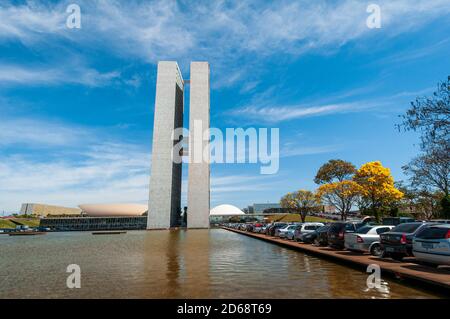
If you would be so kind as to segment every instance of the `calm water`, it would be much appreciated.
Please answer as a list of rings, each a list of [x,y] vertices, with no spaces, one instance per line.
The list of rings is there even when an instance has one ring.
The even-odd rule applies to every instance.
[[[0,234],[0,298],[232,298],[424,298],[437,297],[425,292],[391,281],[383,281],[383,290],[368,289],[366,285],[367,274],[311,256],[221,229],[208,230],[170,231],[135,231],[122,235],[109,235],[95,236],[88,232],[51,233],[41,236],[12,237]],[[68,289],[66,285],[66,267],[70,264],[78,264],[81,268],[81,289]]]

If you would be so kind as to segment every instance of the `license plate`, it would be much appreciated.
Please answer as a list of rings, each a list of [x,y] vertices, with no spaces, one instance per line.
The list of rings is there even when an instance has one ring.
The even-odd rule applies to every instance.
[[[385,250],[388,252],[394,252],[394,248],[390,247],[386,247]]]
[[[427,243],[423,242],[422,245],[422,247],[427,249],[431,249],[433,248],[433,244],[431,243]]]

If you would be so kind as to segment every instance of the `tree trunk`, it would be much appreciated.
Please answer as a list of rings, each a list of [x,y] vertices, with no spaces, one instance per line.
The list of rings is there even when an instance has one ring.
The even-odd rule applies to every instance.
[[[301,213],[300,215],[301,217],[302,223],[305,223],[306,218],[306,214],[305,213]]]

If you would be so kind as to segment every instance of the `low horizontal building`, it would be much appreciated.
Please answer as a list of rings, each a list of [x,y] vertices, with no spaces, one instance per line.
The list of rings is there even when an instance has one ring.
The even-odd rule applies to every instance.
[[[40,227],[49,228],[54,231],[86,231],[109,230],[131,230],[146,229],[148,205],[132,204],[80,204],[76,215],[64,214],[64,210],[55,209],[53,213],[47,212],[40,221]]]
[[[254,214],[263,214],[265,210],[272,209],[277,209],[281,208],[281,205],[278,203],[254,203],[254,204],[248,207],[248,209],[249,213]]]
[[[35,203],[23,203],[21,206],[20,214],[24,214],[31,215],[40,216],[44,217],[53,215],[54,216],[76,215],[80,215],[82,211],[80,208],[72,208],[54,205],[43,204]]]
[[[44,227],[49,228],[53,231],[87,231],[110,230],[137,230],[146,229],[147,221],[147,216],[117,216],[113,217],[73,217],[51,218],[53,217],[45,218],[40,220],[40,227]]]
[[[83,204],[79,205],[79,206],[83,213],[83,215],[94,217],[101,217],[124,216],[141,216],[148,211],[148,205],[123,203],[121,204]]]

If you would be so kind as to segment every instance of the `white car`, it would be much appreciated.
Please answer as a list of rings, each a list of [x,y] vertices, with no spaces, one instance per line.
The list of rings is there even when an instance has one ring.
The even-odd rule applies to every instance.
[[[296,241],[303,241],[303,236],[309,233],[313,232],[324,225],[323,223],[313,222],[306,222],[301,225],[301,227],[297,228],[294,233],[294,238],[292,238]]]
[[[433,224],[420,230],[413,239],[413,255],[421,262],[434,265],[450,265],[450,224]]]
[[[278,230],[278,236],[281,238],[286,238],[286,236],[289,230],[295,229],[298,226],[295,224],[291,224],[286,226],[285,227]]]

